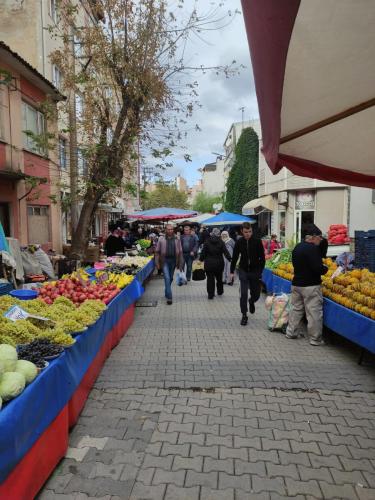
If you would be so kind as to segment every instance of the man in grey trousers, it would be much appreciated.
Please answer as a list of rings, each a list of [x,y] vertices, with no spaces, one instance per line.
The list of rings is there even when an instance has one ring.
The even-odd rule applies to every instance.
[[[308,322],[307,329],[311,346],[321,346],[325,344],[322,339],[323,317],[323,297],[321,287],[321,275],[325,275],[328,270],[323,264],[319,245],[322,239],[322,233],[314,224],[306,228],[305,240],[296,245],[292,253],[292,261],[294,269],[294,277],[292,282],[291,307],[286,335],[287,339],[294,339],[298,337],[298,332],[305,314]]]

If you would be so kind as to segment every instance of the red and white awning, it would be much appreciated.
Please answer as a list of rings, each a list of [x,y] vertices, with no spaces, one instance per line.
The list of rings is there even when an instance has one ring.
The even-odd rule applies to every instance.
[[[243,10],[250,50],[262,129],[263,153],[272,172],[276,173],[284,166],[298,175],[364,187],[375,187],[375,0],[242,0]]]

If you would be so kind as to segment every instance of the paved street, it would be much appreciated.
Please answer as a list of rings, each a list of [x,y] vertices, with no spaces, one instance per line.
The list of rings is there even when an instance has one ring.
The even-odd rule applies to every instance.
[[[239,325],[238,287],[225,287],[225,295],[208,302],[204,282],[193,283],[174,290],[174,304],[167,307],[163,298],[163,281],[156,278],[149,283],[142,302],[158,301],[157,307],[137,307],[134,324],[107,361],[92,391],[78,423],[72,431],[67,457],[59,465],[41,493],[39,499],[80,499],[92,498],[144,500],[236,500],[293,498],[298,499],[375,499],[375,362],[367,359],[362,367],[357,365],[358,351],[337,339],[323,348],[310,346],[305,339],[287,340],[282,334],[269,332],[266,327],[267,317],[262,302],[245,328]]]

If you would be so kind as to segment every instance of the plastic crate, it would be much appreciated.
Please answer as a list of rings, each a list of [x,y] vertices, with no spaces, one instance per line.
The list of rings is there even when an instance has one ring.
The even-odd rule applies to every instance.
[[[375,272],[375,230],[366,231],[355,231],[355,263],[356,267],[363,268],[368,268],[371,272]]]
[[[12,284],[10,283],[0,283],[0,296],[4,295],[9,294],[9,292],[13,290],[14,288]]]

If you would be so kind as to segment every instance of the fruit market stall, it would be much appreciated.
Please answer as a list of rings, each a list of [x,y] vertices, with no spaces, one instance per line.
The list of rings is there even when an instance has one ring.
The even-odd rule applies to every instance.
[[[133,321],[135,302],[142,295],[143,289],[140,280],[153,270],[153,263],[147,259],[148,272],[136,267],[135,275],[108,273],[103,277],[90,278],[90,274],[80,270],[62,279],[43,285],[36,300],[21,301],[8,295],[0,298],[0,344],[7,345],[6,350],[12,353],[5,366],[0,361],[0,393],[4,395],[3,406],[0,411],[0,498],[33,498],[66,452],[68,445],[69,428],[75,424],[96,378],[105,360],[124,334]],[[32,364],[35,378],[27,385],[28,370]],[[11,322],[17,314],[21,319]]]
[[[322,288],[324,297],[323,306],[323,318],[324,326],[371,352],[375,354],[375,274],[366,269],[355,269],[338,274],[338,265],[328,258],[323,261],[329,268],[328,273],[322,277]],[[276,261],[267,263],[268,268],[264,269],[262,278],[269,293],[290,293],[293,276],[293,265],[284,258],[282,263],[280,258]]]

